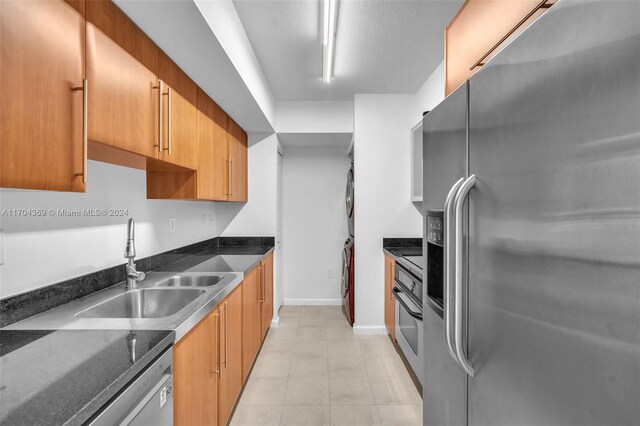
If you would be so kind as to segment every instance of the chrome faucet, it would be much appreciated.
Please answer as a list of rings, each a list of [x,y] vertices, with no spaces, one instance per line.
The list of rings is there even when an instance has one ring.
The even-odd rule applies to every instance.
[[[126,280],[126,289],[130,290],[135,289],[137,281],[143,281],[146,273],[137,271],[135,265],[135,258],[136,254],[135,247],[135,237],[134,233],[135,227],[135,223],[134,219],[129,219],[127,231],[127,239],[124,256],[128,261],[126,268],[127,279]]]

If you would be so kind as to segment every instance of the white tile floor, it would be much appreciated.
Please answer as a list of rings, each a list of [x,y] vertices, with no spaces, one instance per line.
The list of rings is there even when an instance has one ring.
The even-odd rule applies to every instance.
[[[258,358],[231,422],[231,426],[296,425],[344,425],[357,426],[380,425],[401,425],[422,426],[422,401],[401,360],[387,336],[355,336],[338,306],[285,306],[280,311],[280,327],[271,329]]]

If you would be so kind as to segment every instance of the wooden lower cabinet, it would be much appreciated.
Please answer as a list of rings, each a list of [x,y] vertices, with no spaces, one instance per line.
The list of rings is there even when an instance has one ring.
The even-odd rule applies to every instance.
[[[262,294],[261,301],[262,299],[261,308],[261,330],[263,339],[270,327],[273,317],[273,253],[260,263],[261,273],[261,290]]]
[[[395,268],[395,259],[385,254],[385,311],[385,324],[388,332],[394,341],[395,339],[395,299],[393,295]]]
[[[220,320],[219,308],[216,308],[174,346],[173,362],[174,374],[174,425],[179,426],[195,426],[216,425],[218,418],[218,391],[220,364],[219,336]]]
[[[261,264],[245,275],[243,282],[226,297],[217,307],[174,346],[174,425],[196,426],[227,425],[253,363],[258,353],[264,337],[261,327],[264,323],[262,305],[261,300],[270,297],[270,323],[273,310],[273,298],[267,288],[273,286],[273,255],[269,255]]]
[[[0,7],[0,64],[0,186],[16,188],[84,192],[83,176],[86,172],[84,158],[83,129],[83,91],[74,88],[82,88],[85,77],[85,19],[75,8],[61,0],[48,1],[2,1]]]
[[[241,392],[243,383],[242,366],[242,285],[236,288],[219,306],[220,314],[220,348],[221,364],[218,401],[218,425],[227,425],[236,402]]]
[[[259,267],[256,267],[245,276],[242,286],[242,371],[243,383],[246,379],[260,347],[262,341],[261,324],[261,303],[260,280],[261,272]]]

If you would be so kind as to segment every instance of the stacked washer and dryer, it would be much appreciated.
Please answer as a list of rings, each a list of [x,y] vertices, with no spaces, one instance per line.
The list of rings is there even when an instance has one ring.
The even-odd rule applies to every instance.
[[[342,309],[350,325],[353,326],[355,316],[354,313],[355,287],[354,270],[354,177],[354,164],[352,160],[351,166],[347,174],[346,197],[346,211],[348,223],[348,229],[349,235],[345,243],[342,255]]]

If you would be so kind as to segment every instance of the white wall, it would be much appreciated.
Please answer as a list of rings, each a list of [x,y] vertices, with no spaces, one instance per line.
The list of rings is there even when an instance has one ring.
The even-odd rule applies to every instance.
[[[277,150],[278,140],[275,134],[265,137],[260,134],[249,133],[248,166],[248,193],[249,203],[217,203],[216,210],[218,221],[218,227],[221,236],[275,236],[276,231],[277,175]]]
[[[4,264],[0,266],[0,297],[5,297],[110,267],[126,263],[123,257],[126,235],[126,223],[129,216],[136,219],[136,248],[138,257],[144,257],[214,237],[218,235],[217,220],[214,210],[214,203],[202,202],[146,200],[146,180],[145,171],[89,161],[89,181],[86,193],[74,193],[4,189],[0,190],[0,209],[128,209],[128,217],[17,217],[4,216],[0,217],[4,235]],[[169,217],[176,218],[176,233],[169,234]],[[202,223],[203,214],[207,218],[205,227]]]
[[[444,65],[440,64],[415,95],[375,95],[359,94],[355,96],[354,115],[355,195],[355,210],[356,296],[354,333],[385,333],[384,322],[384,260],[381,242],[384,237],[422,237],[422,216],[411,200],[411,128],[420,120],[423,111],[430,110],[444,99]]]
[[[286,147],[283,159],[283,233],[282,237],[283,254],[284,304],[341,304],[340,280],[341,276],[341,255],[344,243],[348,235],[344,195],[347,172],[351,163],[343,149],[320,147],[311,148]],[[333,278],[328,278],[329,270],[333,271]]]
[[[276,104],[276,132],[282,133],[353,133],[353,113],[354,103],[351,101],[278,101]]]
[[[355,278],[355,318],[354,333],[384,332],[384,264],[382,246],[382,237],[419,237],[422,233],[422,216],[412,204],[410,190],[411,129],[415,122],[415,101],[413,95],[355,95],[355,140],[354,145],[355,167]]]
[[[432,73],[415,95],[416,110],[414,124],[421,120],[423,112],[432,110],[436,106],[444,99],[445,82],[444,63],[443,61]]]

